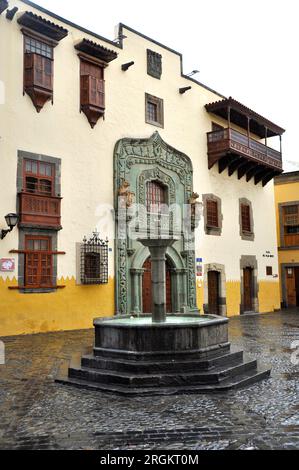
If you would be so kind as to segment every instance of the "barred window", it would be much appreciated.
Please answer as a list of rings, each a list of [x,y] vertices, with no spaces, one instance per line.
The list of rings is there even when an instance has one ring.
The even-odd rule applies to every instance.
[[[85,236],[80,248],[81,260],[80,266],[81,276],[81,283],[87,285],[100,284],[104,284],[108,283],[108,240],[101,240],[98,233],[94,232],[92,237],[88,240]]]
[[[159,127],[163,127],[164,125],[164,107],[163,100],[154,96],[147,94],[145,96],[145,108],[146,114],[145,119],[147,123],[155,125]]]

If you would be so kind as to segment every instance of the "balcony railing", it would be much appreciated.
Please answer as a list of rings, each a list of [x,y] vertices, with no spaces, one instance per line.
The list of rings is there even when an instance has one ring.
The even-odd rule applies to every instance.
[[[231,128],[226,128],[226,129],[214,131],[208,133],[208,145],[209,167],[210,168],[223,157],[228,154],[234,154],[265,166],[280,171],[282,170],[282,156],[281,152],[262,144]]]
[[[20,220],[19,222],[21,226],[46,227],[57,229],[61,229],[61,198],[52,196],[41,195],[23,192],[19,194],[19,214]]]

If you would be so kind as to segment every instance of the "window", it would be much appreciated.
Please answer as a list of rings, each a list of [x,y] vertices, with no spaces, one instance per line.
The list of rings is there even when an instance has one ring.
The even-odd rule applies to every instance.
[[[161,54],[160,54],[148,49],[147,52],[147,74],[155,78],[160,79],[162,74],[162,58]]]
[[[163,211],[163,206],[167,203],[166,188],[156,181],[151,181],[147,183],[147,195],[146,200],[147,212],[160,213]]]
[[[250,209],[250,206],[246,204],[241,204],[241,220],[242,232],[246,232],[250,233],[251,231]]]
[[[218,205],[217,201],[211,200],[207,200],[207,226],[209,227],[218,228],[219,225],[218,220]]]
[[[52,164],[34,160],[24,159],[24,182],[23,189],[25,192],[43,195],[48,196],[54,195],[54,184],[55,170]]]
[[[40,55],[49,59],[53,59],[53,47],[34,38],[25,36],[25,53],[32,53]]]
[[[80,254],[81,260],[80,264],[81,276],[81,283],[85,285],[104,284],[108,283],[108,240],[104,241],[99,238],[99,234],[94,233],[92,237],[88,240],[85,238],[82,244],[80,244]]]
[[[25,256],[25,288],[53,288],[53,283],[52,279],[53,271],[53,265],[51,249],[51,237],[33,236],[26,235],[25,240],[25,245],[26,249]]]
[[[163,100],[148,94],[145,95],[146,105],[145,103],[146,109],[146,122],[150,124],[155,125],[159,127],[163,127],[164,125],[164,107]]]
[[[24,93],[27,93],[30,97],[37,111],[40,112],[46,102],[53,99],[53,46],[49,43],[33,37],[24,35]]]
[[[266,275],[268,276],[272,276],[273,274],[273,270],[272,266],[267,266],[266,269]]]
[[[291,204],[293,205],[283,206],[283,214],[284,236],[285,246],[299,246],[299,204]]]
[[[217,236],[221,236],[222,232],[223,217],[222,212],[222,203],[221,198],[213,194],[204,194],[202,195],[204,214],[204,229],[206,235]]]
[[[99,118],[104,115],[105,109],[105,90],[104,71],[104,67],[95,61],[81,58],[80,63],[80,91],[81,109],[85,114],[92,128],[95,126]]]

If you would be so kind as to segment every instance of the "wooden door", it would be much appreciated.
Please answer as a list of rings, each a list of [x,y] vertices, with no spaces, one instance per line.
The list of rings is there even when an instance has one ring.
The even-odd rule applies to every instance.
[[[245,268],[243,271],[243,276],[244,304],[244,311],[252,311],[253,309],[253,269],[251,268]]]
[[[151,258],[148,258],[144,264],[143,268],[145,271],[143,277],[142,296],[143,294],[143,313],[152,313],[152,298],[151,291],[152,293],[151,278]],[[171,268],[168,262],[166,262],[166,305],[167,313],[172,313],[171,284]]]
[[[297,303],[296,292],[296,273],[294,268],[288,267],[290,268],[286,268],[286,272],[287,298],[287,306],[290,307],[295,307]]]
[[[209,271],[208,274],[208,295],[209,313],[215,315],[219,315],[220,311],[219,306],[219,273],[215,271]]]

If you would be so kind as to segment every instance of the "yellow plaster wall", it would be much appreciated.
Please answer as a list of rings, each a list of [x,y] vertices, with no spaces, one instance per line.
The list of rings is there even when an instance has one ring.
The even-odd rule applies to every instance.
[[[229,317],[239,315],[240,311],[241,295],[241,289],[240,282],[238,281],[228,281],[227,283],[226,281],[227,311],[227,316]]]
[[[0,296],[1,300],[0,319],[0,337],[25,334],[43,333],[45,332],[84,329],[93,328],[93,318],[99,317],[112,316],[114,313],[114,279],[110,278],[108,284],[99,286],[84,286],[76,285],[75,278],[67,279],[60,279],[57,285],[65,285],[66,287],[50,294],[22,294],[15,290],[10,290],[9,287],[18,285],[16,279],[12,280],[4,280],[0,278]]]
[[[287,202],[298,201],[299,199],[299,181],[297,182],[289,182],[285,184],[274,184],[274,188],[276,211],[277,231],[277,235],[279,246],[281,245],[280,235],[279,212],[279,208],[278,204]],[[281,253],[279,257],[280,259]],[[284,261],[280,261],[280,263]]]
[[[260,313],[265,313],[280,309],[280,289],[279,282],[263,281],[259,281],[259,292],[258,296],[259,302],[259,309]]]
[[[197,281],[197,304],[198,308],[202,314],[203,312],[204,314],[203,310],[204,300],[204,286],[202,281]]]

